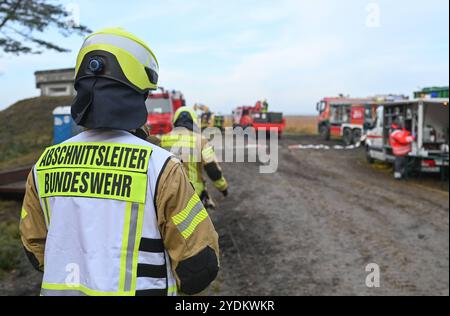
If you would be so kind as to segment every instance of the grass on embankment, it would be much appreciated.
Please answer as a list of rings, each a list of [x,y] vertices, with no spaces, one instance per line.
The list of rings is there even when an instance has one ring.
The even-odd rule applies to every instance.
[[[21,244],[19,230],[19,223],[20,203],[15,201],[10,201],[0,200],[0,279],[7,273],[13,270],[20,268],[20,263],[23,257],[23,250]]]
[[[8,108],[0,112],[0,170],[26,166],[35,163],[45,148],[52,144],[53,136],[53,111],[57,106],[70,105],[72,101],[72,97],[39,97],[20,101]]]

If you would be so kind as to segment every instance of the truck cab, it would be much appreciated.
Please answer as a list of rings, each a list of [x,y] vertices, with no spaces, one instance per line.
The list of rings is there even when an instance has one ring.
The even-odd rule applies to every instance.
[[[245,129],[246,128],[251,126],[253,121],[252,116],[251,118],[252,111],[252,107],[248,106],[243,106],[235,109],[232,114],[233,118],[233,127],[241,127]]]
[[[406,129],[410,131],[416,136],[416,140],[413,144],[413,149],[408,158],[413,167],[417,171],[427,173],[433,173],[442,171],[442,168],[448,168],[449,162],[449,122],[448,99],[418,99],[414,100],[409,100],[381,103],[379,104],[376,120],[369,130],[367,134],[366,148],[368,161],[372,162],[376,161],[393,162],[395,159],[389,140],[392,125],[399,117],[404,120]]]
[[[147,124],[150,128],[150,135],[163,135],[169,133],[173,130],[173,117],[175,113],[180,107],[185,106],[185,100],[183,95],[178,91],[174,91],[170,92],[161,88],[161,92],[150,94],[146,102],[148,114]]]
[[[366,130],[365,128],[366,124],[374,121],[376,106],[374,100],[369,98],[365,99],[354,99],[342,97],[338,97],[334,98],[325,98],[317,104],[317,110],[319,113],[319,117],[318,130],[323,140],[330,140],[331,137],[342,138],[346,146],[360,143],[365,135]]]

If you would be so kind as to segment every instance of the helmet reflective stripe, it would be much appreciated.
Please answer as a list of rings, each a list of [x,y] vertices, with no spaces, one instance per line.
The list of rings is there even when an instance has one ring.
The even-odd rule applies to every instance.
[[[127,38],[135,42],[140,44],[142,46],[148,51],[152,53],[156,60],[156,58],[151,49],[147,46],[145,42],[140,39],[132,34],[126,31],[125,29],[121,28],[106,28],[94,33],[87,37],[90,37],[99,34],[111,34]]]
[[[83,79],[97,77],[115,80],[129,86],[139,93],[143,94],[151,90],[156,90],[158,81],[159,71],[159,65],[155,55],[149,47],[140,39],[120,28],[103,29],[87,37],[77,57],[76,72],[76,82]],[[101,67],[101,71],[94,71],[89,66],[91,60],[97,58],[101,58],[104,62],[104,67]]]
[[[151,89],[155,90],[157,87],[156,83],[152,83],[148,74],[145,70],[145,67],[132,55],[126,51],[120,48],[111,45],[103,44],[99,44],[95,45],[91,45],[81,50],[77,62],[76,72],[77,78],[83,70],[80,67],[83,61],[90,52],[97,51],[105,51],[114,55],[117,59],[119,63],[121,69],[129,82],[132,86],[144,91]],[[118,79],[113,77],[112,79]]]
[[[149,68],[157,73],[159,72],[159,67],[156,60],[150,51],[138,43],[131,39],[124,37],[116,35],[110,34],[94,34],[86,39],[85,43],[83,44],[82,49],[92,45],[104,44],[109,45],[115,46],[122,49],[127,51],[135,57],[140,63]]]

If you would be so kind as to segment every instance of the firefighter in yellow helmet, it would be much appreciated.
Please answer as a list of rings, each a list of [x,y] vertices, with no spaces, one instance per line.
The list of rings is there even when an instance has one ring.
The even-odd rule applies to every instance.
[[[64,143],[47,149],[34,167],[28,178],[20,225],[21,239],[31,263],[44,274],[41,292],[43,296],[87,295],[96,296],[152,296],[175,295],[179,291],[188,294],[195,294],[205,289],[216,277],[219,267],[218,236],[204,206],[192,187],[180,161],[167,151],[144,140],[137,131],[146,121],[147,114],[145,104],[149,91],[157,88],[159,66],[154,54],[144,42],[122,29],[105,29],[89,36],[85,41],[77,60],[75,87],[78,94],[72,106],[72,116],[78,124],[85,127],[86,131]]]
[[[209,143],[201,134],[198,117],[193,109],[182,107],[174,114],[174,131],[162,137],[161,142],[161,146],[181,158],[190,180],[194,187],[196,192],[201,198],[205,206],[213,208],[215,207],[214,203],[208,193],[204,176],[204,170],[213,182],[215,187],[226,197],[228,196],[228,184],[218,163],[214,149]]]

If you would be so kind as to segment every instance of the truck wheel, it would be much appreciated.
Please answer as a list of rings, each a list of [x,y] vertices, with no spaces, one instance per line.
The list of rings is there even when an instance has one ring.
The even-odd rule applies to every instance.
[[[366,146],[366,158],[368,163],[370,164],[374,164],[375,162],[374,158],[372,158],[372,156],[370,154],[370,150],[369,146]]]
[[[320,132],[321,138],[322,140],[329,141],[330,139],[330,129],[326,126],[324,125],[320,127]]]
[[[360,143],[362,138],[362,131],[359,129],[354,129],[353,132],[353,143],[356,144]]]
[[[345,145],[348,146],[352,145],[353,143],[353,133],[351,129],[347,128],[345,128],[343,134],[343,140]]]

